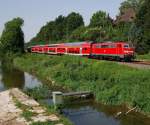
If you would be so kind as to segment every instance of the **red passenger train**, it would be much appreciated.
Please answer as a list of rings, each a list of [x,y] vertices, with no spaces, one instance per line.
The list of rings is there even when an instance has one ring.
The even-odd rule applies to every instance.
[[[134,47],[129,44],[125,42],[103,42],[99,43],[89,42],[75,42],[73,43],[62,43],[58,44],[40,45],[32,46],[28,48],[28,51],[35,53],[45,53],[49,54],[64,55],[64,54],[73,55],[87,56],[93,58],[108,59],[115,59],[119,61],[121,60],[128,61],[132,61],[130,60],[134,59]]]

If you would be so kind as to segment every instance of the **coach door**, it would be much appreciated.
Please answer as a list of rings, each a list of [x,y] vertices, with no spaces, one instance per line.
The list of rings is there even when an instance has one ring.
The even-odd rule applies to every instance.
[[[82,46],[80,49],[80,55],[82,55]]]

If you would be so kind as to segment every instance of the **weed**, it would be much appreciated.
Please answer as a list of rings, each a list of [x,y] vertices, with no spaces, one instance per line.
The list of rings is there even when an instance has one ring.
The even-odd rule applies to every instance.
[[[30,89],[31,88],[27,88],[23,91],[31,97],[37,100],[49,98],[48,97],[49,94],[50,96],[50,92],[47,86],[45,85],[41,85],[41,86]]]
[[[32,121],[31,117],[35,115],[34,113],[28,110],[23,110],[23,113],[21,115],[28,121]]]

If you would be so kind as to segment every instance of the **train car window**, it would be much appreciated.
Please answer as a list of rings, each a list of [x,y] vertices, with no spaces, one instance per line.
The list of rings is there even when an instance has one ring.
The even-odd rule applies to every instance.
[[[130,45],[126,44],[125,43],[124,48],[129,48],[129,46]]]
[[[101,48],[109,48],[109,45],[101,45]]]
[[[83,48],[83,50],[87,50],[87,48]]]
[[[101,48],[101,45],[97,45],[94,47],[98,48]]]
[[[116,46],[117,45],[114,44],[110,45],[110,48],[116,48]]]

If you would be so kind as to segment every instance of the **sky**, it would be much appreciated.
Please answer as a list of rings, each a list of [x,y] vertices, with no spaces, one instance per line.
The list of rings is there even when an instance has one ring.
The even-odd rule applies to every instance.
[[[44,25],[49,21],[54,20],[57,16],[62,15],[66,16],[70,13],[73,12],[77,12],[81,14],[83,16],[85,24],[88,25],[93,14],[97,11],[102,10],[108,13],[114,19],[119,12],[120,3],[121,3],[125,0],[0,0],[0,36],[4,28],[4,24],[8,21],[16,17],[20,17],[24,19],[24,24],[23,29],[25,37],[25,41],[27,42],[39,32],[40,28]]]

